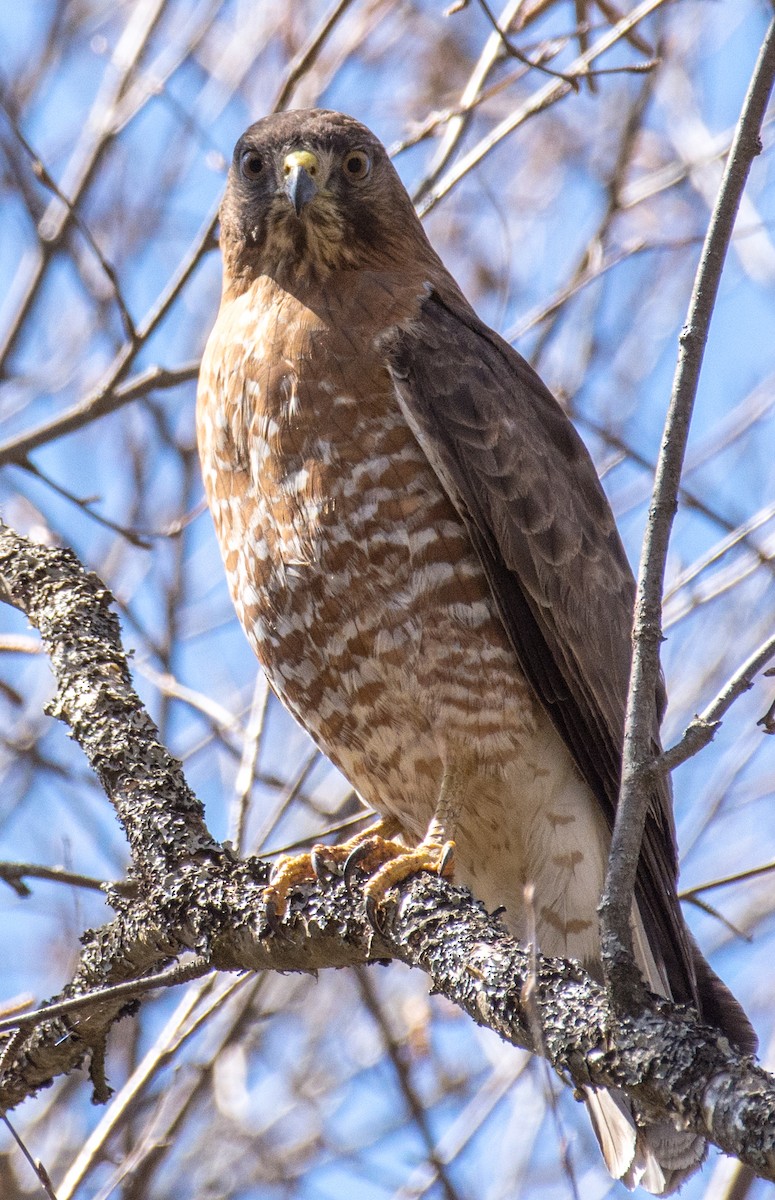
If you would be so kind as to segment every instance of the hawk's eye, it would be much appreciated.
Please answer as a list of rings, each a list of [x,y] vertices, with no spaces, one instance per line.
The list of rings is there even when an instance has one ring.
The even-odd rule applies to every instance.
[[[245,149],[240,156],[240,170],[244,178],[251,180],[256,179],[262,171],[263,165],[263,161],[259,153],[253,149]]]
[[[345,173],[350,179],[357,180],[364,179],[368,174],[371,167],[371,163],[368,155],[363,150],[350,151],[343,157],[343,168]]]

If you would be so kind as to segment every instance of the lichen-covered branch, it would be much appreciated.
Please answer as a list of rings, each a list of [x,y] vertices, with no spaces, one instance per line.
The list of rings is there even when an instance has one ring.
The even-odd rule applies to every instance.
[[[133,691],[110,598],[98,579],[84,570],[71,552],[34,545],[4,526],[0,528],[0,577],[3,597],[24,610],[43,638],[58,685],[52,713],[67,721],[100,778],[129,839],[134,887],[110,895],[116,917],[99,931],[87,935],[78,970],[63,996],[108,989],[99,1002],[17,1031],[0,1044],[0,1107],[6,1110],[68,1071],[88,1062],[98,1099],[109,1093],[102,1071],[104,1042],[113,1023],[136,1001],[109,986],[153,974],[190,951],[217,970],[313,971],[395,958],[426,972],[433,987],[512,1044],[536,1051],[533,1029],[541,1027],[541,1049],[568,1082],[625,1088],[645,1114],[667,1113],[749,1164],[761,1176],[775,1180],[775,1081],[690,1012],[655,998],[639,1015],[617,1019],[614,1043],[605,990],[576,964],[540,957],[516,944],[468,893],[428,874],[412,880],[386,909],[379,932],[367,922],[361,897],[336,877],[300,888],[278,932],[268,929],[263,896],[268,867],[257,859],[238,860],[208,834],[200,806]]]
[[[623,741],[622,779],[603,898],[600,907],[601,948],[606,976],[615,999],[621,995],[626,1004],[632,997],[634,972],[630,915],[641,845],[654,775],[660,765],[653,755],[653,712],[660,667],[664,576],[672,527],[676,512],[684,458],[706,344],[725,259],[751,165],[761,150],[761,131],[775,79],[775,18],[767,29],[740,115],[698,265],[685,326],[681,334],[678,358],[662,440],[640,560],[634,613],[632,666]]]

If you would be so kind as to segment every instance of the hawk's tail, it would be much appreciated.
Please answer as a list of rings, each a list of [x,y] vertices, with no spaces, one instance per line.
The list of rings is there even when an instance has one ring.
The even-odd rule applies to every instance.
[[[677,1129],[670,1121],[642,1124],[636,1119],[630,1100],[621,1091],[584,1088],[585,1100],[591,1123],[610,1174],[631,1190],[639,1186],[655,1195],[667,1195],[675,1191],[701,1164],[707,1152],[706,1140],[690,1131]],[[651,990],[665,996],[670,996],[669,984],[653,955],[639,914],[634,907],[633,916],[634,945],[636,960]]]
[[[687,937],[693,957],[698,996],[702,1015],[705,1020],[725,1033],[728,1038],[743,1054],[755,1054],[758,1043],[757,1036],[746,1014],[737,1000],[705,959],[691,934],[687,931]]]
[[[590,1119],[608,1170],[613,1178],[620,1179],[630,1191],[638,1186],[655,1195],[666,1195],[675,1191],[702,1163],[707,1149],[706,1140],[690,1131],[677,1130],[669,1121],[639,1127],[629,1101],[621,1091],[585,1088],[585,1101]]]

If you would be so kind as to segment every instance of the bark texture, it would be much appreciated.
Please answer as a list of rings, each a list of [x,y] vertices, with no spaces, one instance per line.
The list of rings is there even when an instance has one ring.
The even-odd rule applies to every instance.
[[[350,894],[338,876],[300,889],[279,928],[269,929],[262,894],[270,867],[258,859],[238,860],[209,834],[202,809],[134,691],[108,591],[69,551],[36,545],[0,525],[0,596],[25,612],[42,637],[57,683],[50,714],[66,722],[98,776],[128,838],[132,861],[131,887],[109,893],[115,918],[97,931],[87,931],[78,970],[58,1000],[90,996],[81,1007],[22,1021],[7,1032],[0,1048],[0,1108],[7,1111],[64,1073],[88,1064],[97,1100],[110,1095],[102,1069],[105,1040],[114,1022],[138,1004],[119,984],[149,976],[193,953],[199,969],[303,971],[398,959],[427,973],[432,986],[510,1043],[544,1055],[568,1084],[622,1087],[648,1116],[668,1115],[750,1166],[760,1177],[775,1180],[775,1080],[688,1010],[655,998],[633,1016],[612,1014],[604,988],[574,963],[537,956],[514,942],[465,890],[425,874],[409,882],[387,907],[379,932],[368,923],[360,893]]]

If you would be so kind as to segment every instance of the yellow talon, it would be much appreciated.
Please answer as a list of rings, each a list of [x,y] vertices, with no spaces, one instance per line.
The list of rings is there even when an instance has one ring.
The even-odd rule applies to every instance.
[[[263,899],[267,908],[267,914],[270,924],[274,925],[284,917],[287,911],[289,899],[294,889],[301,883],[314,881],[316,877],[311,855],[306,853],[298,855],[283,855],[278,858],[271,873],[268,885],[264,888]]]
[[[285,854],[278,857],[263,895],[270,927],[276,928],[287,912],[289,900],[295,888],[304,883],[312,883],[333,867],[342,870],[349,887],[348,866],[351,874],[355,866],[361,866],[370,874],[389,857],[406,852],[406,848],[398,843],[384,840],[381,834],[391,835],[399,831],[398,822],[391,818],[383,818],[371,827],[338,846],[314,845],[310,852],[296,855]],[[388,850],[377,850],[378,845]]]
[[[364,890],[366,908],[371,920],[391,888],[423,870],[450,879],[454,872],[455,843],[451,840],[442,842],[429,837],[413,849],[383,836],[382,832],[393,831],[396,822],[381,822],[378,826],[339,846],[315,846],[310,853],[282,856],[278,858],[263,894],[269,925],[276,930],[287,911],[291,894],[300,884],[312,882],[321,877],[322,871],[333,867],[341,870],[347,886],[351,891],[356,870],[370,876]]]
[[[427,871],[446,878],[452,878],[454,871],[455,842],[450,840],[442,844],[434,841],[421,842],[414,850],[397,846],[398,853],[393,854],[370,879],[365,889],[367,905],[373,908],[383,901],[389,889],[421,871]]]

